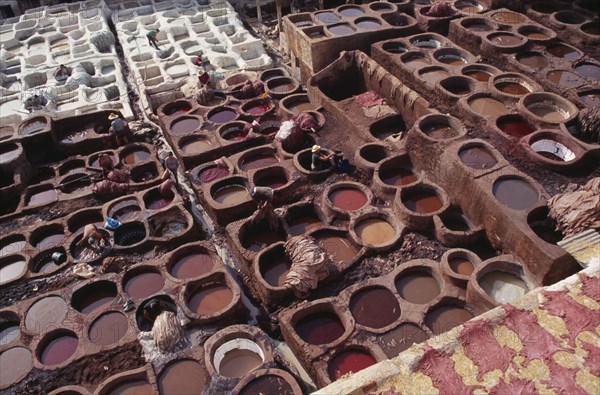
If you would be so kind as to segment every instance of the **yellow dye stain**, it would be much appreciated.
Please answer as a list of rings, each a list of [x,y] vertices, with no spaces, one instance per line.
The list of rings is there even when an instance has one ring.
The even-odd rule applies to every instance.
[[[558,364],[564,367],[569,369],[574,368],[578,368],[582,366],[582,360],[574,354],[563,351],[556,351],[552,356],[553,360]]]
[[[584,367],[577,372],[575,376],[575,382],[589,394],[600,394],[600,379],[591,373],[587,367]]]
[[[475,385],[479,384],[477,377],[478,372],[478,368],[471,359],[470,359],[464,354],[464,350],[461,346],[455,350],[455,351],[450,358],[454,361],[455,365],[455,370],[461,378],[466,385]]]
[[[523,345],[516,333],[507,327],[503,325],[498,325],[493,328],[494,335],[500,346],[511,348],[513,350],[517,353],[520,353],[523,348]]]
[[[550,314],[544,310],[537,307],[532,309],[532,313],[537,317],[539,325],[546,331],[552,335],[560,341],[561,346],[565,347],[568,341],[565,337],[568,336],[568,330],[563,320],[556,316]]]

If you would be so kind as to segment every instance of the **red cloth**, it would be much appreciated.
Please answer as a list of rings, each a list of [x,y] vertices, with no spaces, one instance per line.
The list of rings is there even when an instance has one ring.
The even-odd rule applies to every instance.
[[[209,81],[210,77],[208,73],[206,72],[203,73],[203,74],[198,77],[200,82],[203,84],[205,84]]]
[[[435,4],[434,4],[426,14],[427,16],[436,17],[446,17],[454,15],[455,13],[450,4],[446,2],[439,2]]]
[[[308,112],[302,112],[294,115],[291,119],[298,124],[301,129],[305,130],[318,129],[318,122],[312,114]]]
[[[357,104],[363,107],[370,107],[383,104],[384,99],[382,98],[374,92],[369,91],[362,94],[354,96],[354,99]]]

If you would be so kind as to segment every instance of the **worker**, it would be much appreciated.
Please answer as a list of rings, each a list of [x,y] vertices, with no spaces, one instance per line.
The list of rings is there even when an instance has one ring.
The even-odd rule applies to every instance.
[[[333,159],[333,165],[337,171],[344,173],[348,172],[350,164],[348,160],[344,158],[343,152],[339,150],[335,150],[334,152]]]
[[[44,97],[37,94],[34,94],[31,98],[26,101],[26,107],[27,109],[30,113],[35,110],[41,110],[47,103],[47,99]]]
[[[172,303],[158,298],[152,298],[144,303],[142,306],[143,316],[143,321],[141,316],[138,320],[138,324],[140,325],[140,329],[147,331],[151,330],[152,327],[157,317],[164,311],[169,311],[175,313],[177,312],[176,306]]]
[[[60,64],[58,68],[54,71],[53,75],[57,82],[64,83],[68,78],[71,74],[71,72],[68,67],[67,68],[64,64]]]
[[[323,154],[321,146],[317,145],[314,145],[311,150],[312,154],[311,159],[311,170],[316,171],[323,170],[331,166],[330,161],[334,153],[327,155]]]
[[[263,209],[272,202],[274,196],[274,192],[272,188],[268,187],[254,187],[250,194],[251,198],[257,203],[259,211]]]
[[[173,189],[175,184],[173,182],[170,178],[165,180],[160,184],[159,189],[159,193],[162,199],[166,201],[171,201],[175,198],[175,193]]]
[[[106,176],[109,172],[113,170],[114,166],[114,164],[111,156],[107,153],[101,153],[98,158],[98,163],[100,167],[101,167],[104,175]]]
[[[77,244],[77,246],[83,246],[88,247],[96,251],[100,250],[108,243],[108,239],[107,235],[103,232],[94,224],[87,224],[84,228],[81,240]]]
[[[111,126],[110,126],[109,130],[115,138],[117,145],[124,145],[129,143],[128,138],[129,131],[129,127],[126,121],[120,117],[117,113],[111,113],[108,118],[111,122]]]
[[[156,29],[150,30],[146,35],[148,39],[150,45],[154,46],[158,51],[160,49],[157,43],[157,42],[156,38],[161,29],[157,28]]]
[[[165,181],[170,174],[174,179],[176,185],[178,185],[178,175],[177,170],[178,172],[179,163],[177,159],[174,155],[172,151],[169,151],[168,155],[164,162],[164,164],[166,168],[165,173],[163,174],[163,178]]]

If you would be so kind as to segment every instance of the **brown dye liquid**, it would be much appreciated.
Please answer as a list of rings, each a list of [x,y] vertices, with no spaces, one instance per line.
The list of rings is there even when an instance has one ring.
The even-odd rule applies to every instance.
[[[243,185],[229,185],[219,189],[214,193],[213,198],[216,202],[227,205],[238,204],[243,201],[247,199],[249,195],[247,190]]]
[[[99,290],[90,292],[86,295],[82,295],[81,300],[77,302],[80,307],[79,311],[84,314],[89,314],[96,310],[109,306],[113,302],[117,295],[116,290],[104,289]]]
[[[431,311],[425,318],[426,325],[430,328],[435,335],[438,335],[444,333],[461,324],[473,318],[473,315],[465,309],[455,306],[440,306]]]
[[[467,71],[463,73],[465,75],[473,78],[477,80],[477,81],[486,82],[490,79],[492,75],[489,73],[484,71],[478,70],[470,70],[472,71]]]
[[[515,137],[521,138],[534,132],[537,129],[535,129],[524,121],[512,120],[507,120],[505,121],[501,121],[498,126],[503,132]]]
[[[429,274],[422,272],[414,272],[403,275],[396,280],[396,287],[401,297],[410,303],[419,304],[425,304],[436,298],[440,292],[440,288],[436,279]]]
[[[497,89],[504,93],[515,95],[523,95],[531,92],[530,90],[521,84],[514,82],[499,82],[495,84]]]
[[[493,187],[493,193],[496,198],[507,207],[517,210],[523,210],[532,207],[539,199],[539,192],[533,186],[526,182],[518,179],[504,179],[495,183]]]
[[[455,273],[466,276],[470,276],[473,271],[474,271],[474,267],[472,263],[468,259],[461,257],[454,257],[450,258],[448,262],[450,267]]]
[[[332,313],[325,312],[310,315],[302,319],[296,324],[294,328],[299,337],[304,341],[310,344],[317,345],[332,343],[344,334],[345,329],[338,317]]]
[[[600,35],[600,26],[594,25],[595,24],[590,24],[590,25],[582,27],[582,29],[581,29],[584,33],[596,36]]]
[[[235,111],[226,109],[216,112],[208,117],[209,121],[216,123],[225,123],[231,121],[237,117],[237,113]]]
[[[357,210],[361,208],[367,204],[367,196],[360,190],[356,188],[350,187],[342,187],[336,189],[327,196],[334,206],[340,209],[349,211],[353,211]]]
[[[55,234],[51,234],[46,236],[35,245],[37,249],[41,250],[56,246],[60,246],[65,238],[65,235],[62,233],[57,233]]]
[[[45,365],[55,365],[63,363],[71,357],[76,351],[78,344],[78,338],[71,335],[60,335],[49,342],[44,348],[41,355],[40,362]]]
[[[357,324],[373,328],[383,328],[395,322],[400,316],[400,307],[395,295],[386,288],[378,287],[372,287],[360,291],[353,295],[350,301],[350,310]]]
[[[570,61],[574,61],[580,57],[580,53],[576,50],[572,48],[565,45],[560,44],[556,44],[547,48],[547,52],[554,56],[559,58],[563,58]]]
[[[279,161],[274,155],[270,154],[262,154],[260,155],[256,155],[251,157],[244,160],[240,166],[242,170],[247,171],[260,168],[270,166],[279,163]]]
[[[203,152],[211,148],[211,143],[206,140],[194,140],[190,142],[181,147],[182,152],[186,155],[190,155]]]
[[[434,212],[439,210],[443,207],[443,203],[440,199],[435,193],[427,191],[413,191],[405,196],[402,201],[405,207],[411,211],[422,214],[426,214]]]
[[[465,95],[471,93],[471,89],[468,84],[459,82],[452,82],[454,83],[449,83],[442,87],[445,89],[445,90],[455,95],[460,95],[458,96]]]
[[[275,243],[281,241],[285,241],[285,235],[275,232],[265,231],[251,231],[249,235],[248,234],[243,243],[244,247],[252,251],[257,252],[261,250],[267,246]]]
[[[492,37],[491,41],[495,44],[503,46],[512,46],[517,45],[521,43],[521,39],[512,35],[508,34],[500,34],[493,37]]]
[[[536,40],[545,40],[549,38],[549,36],[545,34],[538,32],[531,32],[526,34],[525,34],[528,38]]]
[[[333,261],[348,262],[355,258],[358,252],[354,246],[347,238],[339,236],[329,235],[331,236],[321,236],[317,238],[318,243],[329,255]]]
[[[458,135],[457,131],[448,125],[440,123],[436,124],[430,124],[422,128],[423,132],[430,137],[437,139],[446,139],[455,137]]]
[[[402,168],[392,169],[386,170],[380,173],[380,177],[384,183],[388,185],[399,186],[407,185],[414,182],[418,180],[416,176],[411,170]]]
[[[309,111],[315,110],[315,108],[310,102],[306,102],[296,101],[298,102],[293,102],[289,105],[288,110],[294,113]]]
[[[243,376],[260,366],[264,360],[255,352],[251,350],[237,348],[226,352],[219,364],[219,374],[226,377],[233,377],[238,378]]]
[[[27,312],[25,319],[25,328],[30,331],[37,333],[41,333],[51,327],[58,327],[64,319],[67,313],[68,307],[63,299],[58,296],[48,296],[34,303]]]
[[[89,339],[94,343],[101,346],[105,346],[117,343],[121,339],[125,336],[128,328],[128,322],[127,318],[123,313],[117,312],[110,312],[102,315],[94,321],[90,327],[88,335]]]
[[[22,274],[27,264],[24,258],[16,258],[11,263],[6,264],[0,268],[0,284],[4,284],[18,278]]]
[[[261,268],[261,273],[265,281],[270,285],[274,287],[281,287],[285,281],[290,269],[290,262],[285,262],[273,261],[269,262]]]
[[[202,366],[198,362],[191,360],[179,360],[167,366],[161,374],[158,380],[159,393],[164,394],[189,395],[196,395],[202,393],[206,382],[206,378]]]
[[[233,293],[231,289],[225,285],[218,284],[214,284],[206,287],[202,288],[192,296],[188,304],[191,311],[199,315],[208,315],[213,314],[222,310],[230,304],[233,299]]]
[[[491,31],[492,29],[492,27],[484,23],[475,23],[473,24],[468,26],[468,30],[470,30],[474,32],[484,32]]]
[[[494,157],[487,149],[480,147],[468,147],[470,148],[463,149],[459,152],[459,156],[462,162],[467,166],[476,169],[488,169],[493,167],[498,163]]]
[[[0,325],[0,345],[8,344],[18,337],[20,335],[19,322],[5,322]]]
[[[515,12],[501,11],[502,12],[497,12],[493,14],[491,18],[497,22],[508,24],[519,24],[525,22],[525,17]]]
[[[391,224],[384,220],[376,218],[372,218],[360,222],[355,230],[360,239],[365,243],[377,246],[385,245],[395,237],[396,231]]]
[[[186,118],[181,120],[177,121],[171,125],[171,133],[177,134],[181,134],[190,133],[198,129],[201,124],[199,120],[194,118]]]
[[[417,326],[413,324],[405,323],[386,333],[378,336],[378,342],[386,355],[390,358],[394,358],[403,351],[407,349],[412,345],[421,343],[429,339],[429,335]]]
[[[294,392],[290,385],[283,378],[273,375],[261,375],[252,380],[245,386],[241,390],[239,394],[242,395],[263,395],[267,394],[288,395],[294,395]]]
[[[154,393],[154,390],[150,384],[145,380],[139,380],[133,379],[119,384],[112,388],[108,391],[107,395],[135,395],[150,394]]]
[[[296,87],[297,86],[293,83],[282,83],[269,88],[272,92],[280,94],[284,94],[293,91]]]
[[[31,370],[32,366],[32,356],[30,351],[23,347],[14,347],[0,353],[0,365],[3,369],[0,369],[0,382],[4,385],[8,385],[16,382]]]
[[[179,279],[185,279],[199,277],[211,271],[213,267],[213,261],[210,255],[201,253],[196,253],[180,258],[173,266],[170,271],[170,274]]]
[[[159,273],[151,272],[146,272],[135,275],[124,285],[124,290],[131,298],[138,299],[143,299],[161,290],[165,284],[165,280]]]
[[[290,233],[292,236],[296,236],[304,234],[314,229],[320,228],[323,224],[318,218],[306,216],[296,217],[288,221],[288,224],[290,229]]]
[[[57,191],[53,189],[49,189],[44,191],[33,194],[29,199],[27,205],[30,206],[46,204],[57,200],[58,196]]]
[[[593,64],[586,63],[576,66],[575,69],[576,71],[585,77],[591,78],[596,80],[600,80],[600,66],[595,65]]]
[[[447,71],[443,70],[431,70],[433,71],[428,71],[422,74],[421,73],[421,78],[425,81],[430,82],[428,83],[434,84],[438,81],[449,76],[450,75]]]
[[[549,62],[545,56],[536,54],[525,54],[527,55],[517,56],[517,60],[521,63],[527,66],[537,69],[542,69],[548,66]]]
[[[473,111],[483,116],[491,116],[499,114],[505,112],[506,108],[502,102],[493,98],[487,97],[482,97],[474,99],[470,102],[470,106]]]
[[[534,114],[542,118],[547,122],[554,123],[559,123],[563,122],[566,118],[565,114],[559,111],[555,106],[547,105],[540,106],[535,106],[528,109]]]
[[[560,86],[566,88],[571,88],[579,86],[585,83],[583,79],[577,75],[568,71],[554,70],[547,73],[547,79]]]
[[[414,69],[423,66],[431,64],[431,62],[426,58],[422,56],[418,55],[413,55],[415,56],[410,56],[404,60],[404,64],[408,67]]]

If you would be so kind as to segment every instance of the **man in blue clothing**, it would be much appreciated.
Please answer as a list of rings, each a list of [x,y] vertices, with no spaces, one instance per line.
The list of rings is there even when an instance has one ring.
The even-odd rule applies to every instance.
[[[126,121],[119,117],[119,115],[115,113],[111,113],[108,118],[111,122],[110,130],[114,135],[118,146],[119,145],[123,145],[128,144],[128,136],[129,128]]]

